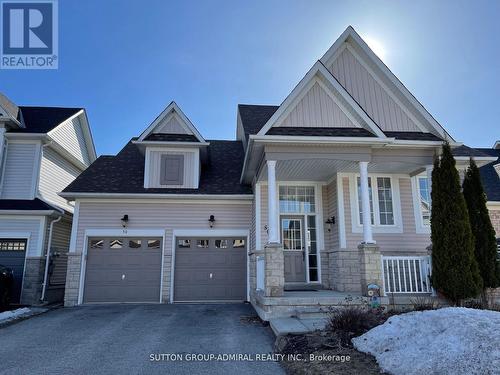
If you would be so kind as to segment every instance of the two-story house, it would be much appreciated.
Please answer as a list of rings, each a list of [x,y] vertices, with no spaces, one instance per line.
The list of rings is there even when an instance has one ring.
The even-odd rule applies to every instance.
[[[369,284],[379,285],[383,296],[392,295],[403,303],[411,295],[430,295],[428,247],[430,243],[430,180],[433,161],[445,140],[455,147],[460,146],[426,110],[373,52],[350,26],[325,54],[317,61],[280,105],[238,105],[236,124],[237,139],[233,141],[206,140],[176,104],[172,103],[137,137],[132,139],[116,156],[101,156],[60,194],[76,204],[68,265],[65,305],[106,302],[135,302],[250,301],[263,319],[311,311],[320,306],[341,303],[347,295],[367,295]],[[479,165],[492,161],[491,157],[481,155],[476,159]],[[466,166],[468,157],[458,161]]]
[[[14,274],[14,288],[11,303],[35,304],[45,301],[51,302],[63,299],[66,276],[67,254],[69,244],[74,207],[57,194],[72,181],[96,159],[96,155],[85,110],[81,108],[63,108],[18,106],[0,93],[0,264],[12,269]]]

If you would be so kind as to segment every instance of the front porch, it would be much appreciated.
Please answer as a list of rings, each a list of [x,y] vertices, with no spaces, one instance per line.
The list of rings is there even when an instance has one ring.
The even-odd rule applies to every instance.
[[[414,177],[425,178],[430,187],[431,167],[435,152],[434,148],[409,150],[391,150],[363,146],[303,147],[301,151],[291,152],[274,145],[266,147],[256,183],[256,212],[255,247],[251,255],[251,274],[255,281],[250,286],[250,299],[261,318],[267,320],[279,317],[324,315],[331,307],[347,305],[366,305],[369,301],[369,286],[378,286],[381,306],[394,303],[394,295],[401,297],[395,304],[410,304],[411,296],[431,296],[429,277],[430,266],[426,249],[429,243],[429,232],[419,232],[416,221],[414,186]]]
[[[268,321],[270,319],[282,317],[294,317],[303,319],[314,318],[324,318],[331,308],[343,306],[361,306],[369,304],[369,297],[364,296],[360,293],[354,293],[342,292],[325,289],[326,290],[308,291],[285,291],[281,297],[271,297],[267,296],[261,291],[257,291],[254,296],[255,300],[254,307],[261,319]],[[380,302],[387,305],[390,300],[386,297],[382,297]]]

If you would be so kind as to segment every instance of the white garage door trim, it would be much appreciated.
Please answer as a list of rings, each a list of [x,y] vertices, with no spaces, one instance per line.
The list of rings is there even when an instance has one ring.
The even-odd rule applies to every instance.
[[[169,295],[170,303],[174,303],[174,284],[175,262],[176,238],[181,237],[244,237],[246,240],[247,255],[246,260],[247,276],[246,280],[247,286],[247,300],[250,301],[249,291],[250,293],[249,278],[249,259],[248,254],[250,246],[249,241],[249,230],[245,229],[198,229],[200,230],[192,229],[179,229],[177,230],[173,230],[172,241],[172,251],[170,283],[170,293]]]
[[[112,237],[118,236],[123,237],[161,237],[162,239],[161,271],[160,278],[160,290],[159,303],[163,302],[162,296],[163,284],[164,252],[165,254],[165,229],[143,229],[145,230],[137,229],[85,229],[80,275],[78,299],[78,303],[80,306],[83,302],[87,254],[88,248],[88,241],[89,237],[97,237],[101,236]]]

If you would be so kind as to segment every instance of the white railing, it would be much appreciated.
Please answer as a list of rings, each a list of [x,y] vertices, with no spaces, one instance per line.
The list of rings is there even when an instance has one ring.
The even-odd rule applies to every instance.
[[[407,256],[382,256],[382,269],[384,288],[385,294],[390,293],[431,293],[432,289],[430,283],[430,271],[431,273],[430,256],[424,256],[415,257]]]
[[[257,256],[256,259],[256,289],[259,290],[264,290],[265,288],[265,263],[264,256]]]

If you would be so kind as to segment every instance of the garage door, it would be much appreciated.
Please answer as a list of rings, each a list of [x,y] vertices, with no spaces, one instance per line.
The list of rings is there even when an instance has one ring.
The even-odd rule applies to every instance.
[[[10,268],[13,272],[14,278],[14,284],[11,299],[11,303],[19,303],[22,285],[27,241],[26,239],[0,239],[0,265]]]
[[[88,242],[88,249],[84,293],[84,303],[110,302],[159,302],[160,296],[162,238],[90,238]]]
[[[246,301],[246,261],[247,255],[245,238],[199,238],[178,238],[176,242],[174,287],[174,300],[178,302],[199,301]]]

